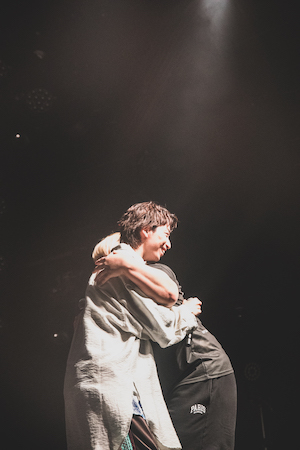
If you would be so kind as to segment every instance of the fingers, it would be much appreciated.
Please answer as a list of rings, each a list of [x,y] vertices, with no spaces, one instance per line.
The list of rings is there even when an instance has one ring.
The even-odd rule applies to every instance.
[[[202,307],[201,309],[202,302],[199,298],[195,297],[192,297],[187,300],[187,301],[192,303],[194,306],[194,310],[193,312],[196,316],[201,314],[202,312]]]
[[[186,299],[182,302],[191,302],[196,305],[202,305],[202,302],[199,298],[195,297],[189,297],[186,301]]]
[[[202,302],[199,298],[195,297],[193,297],[189,298],[193,300],[200,305],[202,305]]]
[[[109,275],[108,271],[103,268],[102,269],[98,270],[100,269],[97,270],[98,272],[95,278],[95,282],[97,286],[102,286],[110,278]],[[95,269],[94,274],[96,271]]]
[[[98,266],[104,265],[105,259],[105,257],[103,257],[99,258],[99,259],[95,261],[95,265]]]
[[[103,276],[103,270],[105,269],[100,269],[100,271],[97,267],[93,272],[94,273],[96,273],[95,281],[98,285],[99,279],[100,281]]]
[[[93,273],[98,273],[102,272],[105,268],[105,266],[102,266],[98,265],[94,268]]]

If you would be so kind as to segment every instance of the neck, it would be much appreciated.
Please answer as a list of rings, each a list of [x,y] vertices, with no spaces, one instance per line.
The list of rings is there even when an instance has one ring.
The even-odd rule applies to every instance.
[[[144,251],[143,244],[141,245],[135,249],[134,250],[136,253],[144,259]]]

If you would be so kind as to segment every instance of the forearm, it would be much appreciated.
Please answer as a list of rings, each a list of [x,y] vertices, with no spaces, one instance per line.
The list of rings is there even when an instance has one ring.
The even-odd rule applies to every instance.
[[[144,265],[131,264],[123,268],[123,272],[126,277],[135,284],[149,297],[159,304],[170,307],[174,305],[178,298],[178,288],[175,282],[173,282],[167,274],[157,269]]]
[[[95,272],[97,272],[96,279],[96,285],[101,286],[104,284],[111,278],[121,276],[125,276],[128,280],[132,282],[148,297],[152,299],[157,303],[164,306],[171,307],[178,300],[178,285],[170,278],[168,274],[163,271],[147,265],[140,258],[135,256],[134,251],[132,255],[119,249],[114,251],[105,257],[100,258],[96,263],[96,267]]]
[[[126,285],[126,289],[131,293],[131,300],[128,299],[126,307],[129,311],[142,325],[142,330],[141,339],[150,339],[155,342],[156,342],[163,348],[176,344],[186,337],[186,333],[197,327],[197,322],[194,314],[192,313],[190,308],[185,305],[177,307],[168,308],[158,304],[149,298],[141,296],[136,290],[128,285]]]

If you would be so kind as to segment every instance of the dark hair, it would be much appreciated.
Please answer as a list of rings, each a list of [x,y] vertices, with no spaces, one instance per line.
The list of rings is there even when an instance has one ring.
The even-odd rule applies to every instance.
[[[176,228],[178,221],[176,215],[171,213],[164,207],[152,201],[134,204],[126,211],[118,222],[121,233],[121,242],[124,242],[130,245],[135,249],[141,244],[141,240],[140,231],[143,229],[154,229],[160,226],[166,225],[170,227],[170,232]]]

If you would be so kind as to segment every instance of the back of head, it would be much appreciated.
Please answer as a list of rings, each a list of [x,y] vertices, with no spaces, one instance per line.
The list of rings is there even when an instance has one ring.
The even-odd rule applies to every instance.
[[[136,249],[141,243],[140,231],[143,229],[153,230],[160,226],[167,225],[170,229],[170,233],[177,226],[178,220],[175,214],[170,213],[166,208],[152,201],[147,202],[137,203],[133,205],[126,211],[118,222],[121,233],[121,241],[131,245],[132,248]]]
[[[95,261],[100,258],[109,254],[113,248],[120,244],[120,239],[121,235],[119,231],[115,233],[111,234],[106,237],[99,242],[95,247],[93,251],[92,256],[93,260]]]

